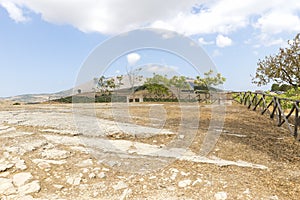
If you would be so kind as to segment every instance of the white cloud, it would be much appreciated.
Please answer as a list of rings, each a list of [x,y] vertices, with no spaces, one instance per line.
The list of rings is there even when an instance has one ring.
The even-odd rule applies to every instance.
[[[140,60],[141,56],[139,54],[135,53],[131,53],[127,55],[127,61],[129,65],[129,66],[133,66],[134,65]]]
[[[224,36],[220,34],[216,37],[216,44],[218,47],[222,47],[231,46],[232,44],[232,40],[228,37]]]
[[[284,46],[288,43],[287,42],[283,40],[283,39],[279,37],[279,38],[272,37],[271,35],[264,33],[262,33],[256,37],[259,42],[259,44],[254,45],[254,48],[259,48],[261,45],[269,47],[270,46],[278,45],[279,46]]]
[[[210,45],[215,43],[212,41],[207,41],[203,38],[201,36],[198,40],[199,43],[203,45]]]
[[[284,13],[281,11],[275,11],[267,14],[263,16],[258,19],[257,23],[254,24],[254,27],[259,28],[264,33],[272,33],[291,32],[299,32],[300,30],[300,18],[296,14],[288,13]]]
[[[24,22],[28,20],[28,18],[26,18],[23,14],[23,13],[22,9],[17,6],[17,5],[10,1],[4,0],[0,0],[0,6],[1,6],[6,9],[6,10],[8,13],[10,18],[14,20],[16,22]]]
[[[207,34],[216,33],[226,35],[246,27],[254,27],[264,32],[271,34],[289,31],[294,32],[300,30],[300,22],[299,18],[300,4],[300,0],[272,0],[272,4],[268,1],[254,0],[216,0],[212,1],[204,0],[142,0],[130,0],[126,1],[122,0],[52,0],[0,0],[0,2],[6,2],[6,4],[0,3],[9,13],[11,18],[17,21],[23,21],[26,19],[21,9],[25,8],[41,16],[43,20],[51,23],[60,24],[69,24],[84,32],[99,32],[103,34],[114,34],[142,27],[153,27],[174,30],[187,35]],[[202,7],[198,13],[191,12],[193,7],[198,5]]]
[[[146,71],[151,73],[162,74],[166,74],[170,75],[170,73],[172,74],[176,73],[176,72],[178,69],[178,67],[172,66],[166,66],[160,65],[150,64],[146,66]]]

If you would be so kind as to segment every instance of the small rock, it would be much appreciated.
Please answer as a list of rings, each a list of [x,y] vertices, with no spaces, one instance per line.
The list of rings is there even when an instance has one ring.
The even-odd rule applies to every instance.
[[[76,177],[74,180],[73,185],[80,185],[81,179],[80,177]]]
[[[45,145],[47,145],[47,142],[44,140],[35,140],[33,141],[29,142],[31,143],[25,143],[19,146],[21,146],[21,149],[23,149],[23,151],[27,152],[31,152]]]
[[[15,164],[15,167],[18,169],[22,170],[26,170],[27,168],[27,167],[24,160],[22,160],[18,159]]]
[[[179,136],[180,139],[184,139],[185,136],[183,135],[179,135]]]
[[[10,173],[8,172],[2,172],[4,173],[0,173],[0,177],[5,177],[9,176]]]
[[[99,167],[95,167],[97,168],[92,169],[92,171],[97,172],[101,170]]]
[[[55,145],[51,143],[48,143],[42,148],[47,149],[51,149],[55,148]]]
[[[206,187],[211,186],[212,186],[212,182],[207,180],[205,180],[206,184],[203,186],[208,186]]]
[[[100,172],[98,175],[99,179],[100,177],[101,179],[106,177],[106,176],[105,172]]]
[[[175,180],[177,176],[177,173],[173,173],[170,178],[171,180]]]
[[[9,161],[5,161],[1,163],[0,164],[0,172],[4,172],[9,169],[13,167],[14,165],[14,164],[7,162]]]
[[[46,169],[51,168],[51,165],[49,163],[45,162],[40,162],[40,164],[39,162],[37,166],[41,169]]]
[[[273,200],[279,200],[278,196],[276,195],[272,196],[268,199]]]
[[[80,185],[81,179],[81,177],[68,177],[67,179],[67,183],[71,185]]]
[[[76,164],[76,166],[81,167],[87,167],[93,165],[93,160],[91,159],[86,159],[88,160],[84,160]]]
[[[94,173],[90,173],[92,174],[89,174],[89,178],[91,179],[96,178],[96,175]]]
[[[62,185],[57,184],[53,184],[53,188],[54,186],[55,188],[60,190],[64,188],[64,186]]]
[[[197,183],[201,183],[202,181],[202,179],[198,178],[197,177],[197,181],[196,179],[192,184],[192,186],[196,185]]]
[[[118,166],[119,163],[116,161],[111,161],[113,160],[107,162],[107,164],[111,167]]]
[[[178,184],[178,186],[182,188],[185,187],[186,187],[190,185],[192,181],[188,179],[186,180],[180,181]]]
[[[47,149],[45,150],[41,153],[42,157],[46,158],[47,159],[55,159],[53,160],[61,159],[65,159],[69,157],[70,153],[70,152],[64,150],[52,149]]]
[[[29,180],[33,178],[31,174],[32,173],[24,172],[23,173],[19,173],[14,175],[12,180],[13,180],[14,185],[18,187],[22,186],[27,183],[29,182]]]
[[[131,150],[133,149],[126,151],[130,154],[134,154],[137,153],[137,150]]]
[[[174,173],[178,173],[180,171],[174,168],[171,168],[170,171]]]
[[[214,195],[214,196],[216,200],[226,200],[227,198],[227,193],[225,192],[219,192]]]
[[[0,178],[0,194],[8,195],[16,193],[16,189],[15,189],[11,179],[4,178]]]
[[[132,190],[127,188],[123,191],[123,192],[120,198],[120,200],[122,200],[127,199],[127,198],[132,192]]]
[[[115,191],[119,190],[124,189],[128,187],[127,184],[122,181],[120,181],[117,183],[118,184],[113,186],[114,190],[117,190]]]
[[[242,193],[245,194],[249,195],[250,193],[250,189],[248,188]]]
[[[83,191],[88,189],[90,185],[88,184],[82,184],[79,186],[79,190],[83,190]],[[82,191],[81,193],[83,193]]]
[[[68,177],[66,181],[68,184],[73,185],[74,179],[73,177]]]
[[[183,172],[181,172],[179,173],[183,176],[187,176],[191,173],[187,172],[189,173]]]
[[[95,191],[94,190],[93,195],[94,198],[98,196],[99,194],[99,192]]]
[[[110,170],[107,168],[102,168],[102,171],[104,171],[108,172]]]
[[[20,194],[26,194],[35,193],[39,192],[41,188],[40,189],[40,185],[39,181],[34,181],[32,182],[27,184],[20,187],[19,188],[18,190]]]
[[[89,172],[89,169],[85,168],[84,169],[83,167],[82,172],[85,173]]]
[[[157,177],[155,176],[151,176],[150,175],[149,180],[155,179]]]
[[[174,186],[168,186],[167,189],[169,191],[175,191],[176,189],[176,187]]]
[[[21,147],[17,147],[11,146],[13,147],[7,147],[5,148],[7,152],[11,153],[20,154],[18,155],[22,155],[27,152],[25,150],[20,148]]]

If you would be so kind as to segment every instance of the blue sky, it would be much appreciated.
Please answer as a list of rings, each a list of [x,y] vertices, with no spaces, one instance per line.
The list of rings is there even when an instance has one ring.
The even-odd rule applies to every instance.
[[[224,88],[232,90],[253,90],[258,88],[252,84],[250,75],[254,75],[258,59],[277,52],[279,48],[285,46],[288,39],[292,39],[300,30],[300,4],[298,0],[274,0],[270,1],[252,0],[214,0],[210,1],[198,0],[168,0],[164,1],[154,0],[130,0],[126,1],[122,0],[59,0],[0,0],[0,97],[31,93],[49,93],[68,89],[73,87],[83,63],[96,46],[117,35],[124,32],[146,27],[167,29],[185,35],[201,45],[217,67],[218,72],[222,73],[227,79]],[[145,50],[136,52],[139,56],[134,62],[136,66],[154,63],[161,65],[167,65],[179,73],[194,74],[185,62],[169,54],[158,51]],[[121,72],[129,60],[125,56],[116,61],[120,69],[111,69],[110,74]],[[268,86],[262,88],[267,90]]]

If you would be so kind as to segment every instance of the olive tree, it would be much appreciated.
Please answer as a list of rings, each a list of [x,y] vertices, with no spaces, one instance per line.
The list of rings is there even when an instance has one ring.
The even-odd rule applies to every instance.
[[[259,60],[257,64],[258,65],[255,76],[252,81],[255,84],[259,86],[268,84],[272,81],[278,84],[287,84],[297,89],[300,85],[300,33],[295,36],[294,40],[288,40],[288,47],[284,48],[280,48],[278,54],[274,55],[266,56],[263,60]]]
[[[209,90],[211,87],[216,86],[223,84],[226,80],[220,73],[214,74],[213,70],[209,70],[209,71],[204,73],[204,77],[197,76],[195,82],[194,80],[194,84],[203,88],[205,88],[205,90]]]

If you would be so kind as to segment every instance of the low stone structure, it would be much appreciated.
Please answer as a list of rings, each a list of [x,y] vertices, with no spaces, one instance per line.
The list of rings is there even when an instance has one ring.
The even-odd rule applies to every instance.
[[[127,98],[127,103],[139,102],[143,102],[143,96],[141,95],[128,95]]]

